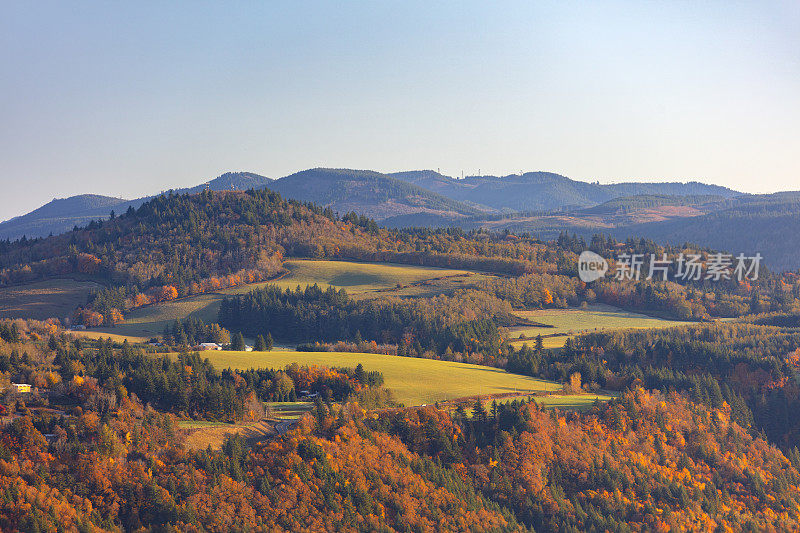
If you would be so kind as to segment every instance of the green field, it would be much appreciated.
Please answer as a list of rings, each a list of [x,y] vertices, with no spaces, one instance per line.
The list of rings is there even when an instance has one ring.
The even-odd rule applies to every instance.
[[[532,397],[527,395],[523,395],[493,399],[487,399],[482,402],[485,409],[490,410],[493,402],[495,401],[499,404],[505,403],[509,403],[515,400],[527,400],[531,398],[540,406],[551,408],[557,408],[562,410],[579,411],[585,411],[590,409],[596,401],[602,402],[606,402],[615,397],[608,393],[580,393],[571,395],[561,394],[549,394]],[[468,415],[471,415],[474,403],[461,403]],[[450,408],[454,411],[456,407],[452,404],[448,404],[446,408]]]
[[[314,404],[310,402],[265,402],[265,407],[271,412],[273,417],[281,419],[295,419],[299,418],[304,414],[308,412],[312,409]]]
[[[204,294],[182,299],[147,306],[135,309],[126,314],[124,322],[113,327],[107,328],[93,328],[91,332],[100,332],[104,337],[108,334],[146,338],[163,335],[164,327],[178,319],[183,319],[189,316],[199,318],[208,323],[216,321],[220,302],[224,296],[217,293],[212,294]]]
[[[533,345],[533,340],[520,341],[515,339],[521,335],[532,337],[539,335],[566,334],[558,337],[547,337],[543,339],[545,348],[562,347],[567,337],[590,331],[597,331],[632,328],[636,329],[651,328],[659,328],[689,324],[693,322],[686,322],[663,319],[626,311],[615,307],[603,304],[594,304],[582,309],[552,309],[514,312],[517,316],[544,326],[516,326],[508,328],[511,344],[518,347],[526,343]]]
[[[553,337],[543,337],[542,341],[543,348],[548,349],[562,348],[566,341],[571,336],[555,336]],[[518,348],[525,344],[532,346],[535,344],[535,339],[519,340],[512,340],[519,337],[519,332],[518,332],[509,336],[511,340],[509,344],[510,344],[516,348]]]
[[[310,260],[286,260],[283,265],[288,271],[286,275],[275,281],[258,284],[254,287],[270,284],[293,289],[299,285],[303,286],[317,284],[323,288],[332,287],[346,289],[349,294],[355,295],[391,289],[397,291],[399,285],[407,288],[411,285],[423,285],[427,281],[443,278],[481,276],[467,271],[386,263],[368,263],[344,261]],[[229,294],[247,292],[253,287],[242,287],[223,291]]]
[[[331,286],[344,289],[357,297],[374,297],[390,294],[404,296],[420,295],[429,292],[441,293],[456,287],[486,279],[486,275],[464,271],[383,263],[365,263],[342,261],[290,260],[283,262],[289,273],[277,280],[243,286],[138,308],[125,315],[125,322],[112,328],[93,328],[93,332],[148,339],[162,334],[165,326],[175,320],[193,316],[207,323],[216,321],[220,302],[228,295],[246,293],[256,288],[272,285],[288,288],[317,284],[324,288]]]
[[[115,329],[101,328],[103,330],[90,330],[74,331],[70,330],[68,333],[75,336],[93,339],[110,339],[116,343],[122,343],[126,340],[131,343],[143,343],[149,341],[153,336],[147,336],[125,335],[117,333],[109,333]]]
[[[594,405],[595,401],[604,402],[608,401],[614,397],[610,395],[602,393],[582,393],[574,395],[562,395],[558,394],[539,396],[534,398],[537,404],[547,407],[568,410],[582,411],[590,409]]]
[[[397,400],[406,405],[417,405],[475,395],[520,392],[552,391],[561,389],[560,384],[530,377],[508,373],[500,369],[462,363],[374,354],[327,352],[302,352],[286,351],[252,352],[211,351],[202,353],[219,369],[282,368],[291,363],[332,367],[354,367],[361,363],[367,371],[377,370],[383,373],[386,387],[394,391]]]
[[[179,420],[177,423],[177,429],[193,429],[214,428],[218,427],[222,428],[237,427],[246,427],[255,425],[257,423],[254,422],[250,424],[232,424],[224,422],[197,420]]]
[[[43,320],[49,318],[63,319],[70,316],[76,307],[86,304],[90,291],[100,287],[97,283],[67,279],[56,279],[10,287],[0,288],[0,318],[19,318]]]

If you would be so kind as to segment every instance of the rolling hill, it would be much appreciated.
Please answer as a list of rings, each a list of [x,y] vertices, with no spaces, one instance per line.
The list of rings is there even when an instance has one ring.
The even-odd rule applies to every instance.
[[[173,192],[182,194],[189,193],[197,193],[207,189],[215,191],[259,189],[269,185],[274,179],[249,172],[227,172],[212,180],[194,187],[173,190]]]
[[[797,230],[800,226],[800,193],[779,193],[772,195],[759,195],[737,199],[732,206],[697,216],[637,224],[617,228],[610,233],[620,238],[633,236],[650,238],[659,242],[678,244],[692,242],[716,249],[750,255],[761,252],[770,268],[796,270],[800,265],[800,234]]]
[[[81,227],[93,220],[108,218],[112,210],[117,214],[125,212],[130,206],[136,208],[155,196],[150,196],[132,200],[89,194],[84,194],[62,199],[56,199],[29,213],[0,223],[0,239],[9,239],[14,240],[25,236],[29,238],[44,237],[51,234],[56,235],[66,232],[77,226]],[[195,187],[173,190],[177,193],[197,193],[207,188],[214,191],[233,190],[244,190],[263,187],[273,180],[256,174],[245,172],[230,172]]]
[[[546,211],[567,208],[577,208],[594,206],[615,198],[642,195],[715,195],[728,198],[738,195],[736,191],[723,187],[695,182],[642,183],[638,182],[610,184],[589,183],[574,180],[558,174],[547,172],[529,172],[521,175],[495,176],[469,176],[463,179],[450,178],[429,170],[390,174],[396,178],[426,188],[453,199],[490,209],[506,212],[529,211]]]
[[[795,242],[795,232],[785,230],[800,226],[800,193],[787,192],[770,195],[745,195],[724,187],[696,182],[682,183],[630,183],[602,184],[577,181],[554,173],[536,172],[501,177],[477,176],[455,179],[430,170],[411,171],[386,174],[365,170],[315,168],[274,180],[250,172],[230,172],[197,186],[172,192],[196,193],[206,189],[216,191],[270,188],[287,198],[310,202],[329,207],[342,214],[352,211],[372,217],[387,227],[449,226],[530,232],[543,239],[553,238],[564,230],[589,237],[595,233],[604,233],[618,238],[645,237],[661,242],[679,243],[690,242],[711,248],[752,253],[760,250],[774,268],[796,268],[800,263],[800,242]],[[0,223],[0,240],[59,234],[94,220],[107,218],[112,210],[119,214],[152,198],[148,197],[132,200],[87,194],[64,199],[56,199],[28,214]]]
[[[543,239],[553,239],[563,232],[575,233],[588,239],[594,234],[601,233],[622,240],[629,238],[648,238],[660,243],[679,245],[689,242],[708,248],[750,255],[760,252],[770,268],[794,270],[800,267],[800,237],[796,230],[800,225],[800,192],[782,192],[769,195],[741,195],[733,198],[716,195],[691,195],[687,196],[647,195],[617,198],[589,208],[545,213],[519,213],[497,217],[474,218],[461,225],[467,229],[481,227],[497,231],[508,229],[517,233],[529,232]]]
[[[32,237],[39,237],[62,233],[71,229],[75,226],[83,226],[91,220],[101,217],[106,219],[112,210],[117,210],[124,205],[127,209],[127,201],[123,199],[91,194],[84,194],[62,199],[56,199],[29,213],[11,219],[0,224],[0,239],[16,239],[23,236]]]
[[[296,173],[277,180],[270,184],[270,188],[287,198],[313,202],[333,209],[341,214],[353,211],[381,220],[397,215],[422,214],[434,214],[451,220],[481,213],[481,210],[411,183],[378,172],[363,170],[335,169],[317,168]]]
[[[607,185],[577,181],[550,172],[533,172],[502,177],[488,176],[471,176],[464,179],[456,179],[429,170],[401,172],[386,174],[365,170],[315,168],[274,180],[251,172],[230,172],[194,187],[169,190],[178,193],[197,193],[207,188],[215,191],[257,189],[268,187],[288,198],[311,202],[330,207],[342,214],[352,211],[372,217],[388,226],[419,226],[464,225],[469,217],[525,211],[548,211],[592,207],[616,198],[638,195],[710,195],[727,198],[737,195],[735,191],[722,187],[694,182],[686,183],[622,183]],[[54,201],[32,212],[0,224],[0,239],[13,239],[63,233],[76,225],[81,226],[99,218],[107,218],[112,209],[117,213],[126,211],[129,206],[137,207],[154,196],[130,200],[88,194]]]

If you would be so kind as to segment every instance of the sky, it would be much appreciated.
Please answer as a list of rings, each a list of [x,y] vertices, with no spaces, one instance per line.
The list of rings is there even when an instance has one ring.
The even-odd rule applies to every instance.
[[[275,178],[318,166],[391,171],[433,168],[452,176],[546,170],[584,181],[705,181],[752,193],[800,189],[800,2],[671,1],[427,2],[387,1],[373,2],[90,2],[4,2],[0,24],[0,220],[23,214],[55,198],[87,193],[133,198],[205,182],[227,171],[250,171]]]

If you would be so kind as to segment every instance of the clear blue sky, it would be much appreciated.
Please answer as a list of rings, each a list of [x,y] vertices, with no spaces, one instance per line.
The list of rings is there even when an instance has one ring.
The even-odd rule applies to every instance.
[[[273,177],[316,166],[367,168],[381,171],[432,168],[451,175],[547,170],[584,180],[702,180],[753,192],[800,188],[800,2],[663,1],[599,2],[185,2],[17,2],[4,2],[0,22],[0,220],[23,213],[54,198],[87,192],[132,197],[202,182],[229,170],[249,170]]]

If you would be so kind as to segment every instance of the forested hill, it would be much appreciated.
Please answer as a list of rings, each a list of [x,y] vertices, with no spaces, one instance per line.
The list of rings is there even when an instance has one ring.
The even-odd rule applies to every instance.
[[[693,242],[717,249],[751,253],[761,252],[773,268],[794,270],[800,267],[800,225],[800,193],[781,193],[774,195],[744,197],[738,200],[734,206],[694,217],[679,218],[666,221],[631,225],[609,232],[620,239],[634,236],[650,238],[664,243],[681,244],[685,242]]]
[[[148,196],[132,200],[91,194],[84,194],[62,199],[55,199],[47,204],[27,214],[0,223],[0,239],[16,240],[24,236],[28,238],[44,237],[51,234],[56,235],[69,231],[76,226],[81,227],[93,220],[106,219],[113,210],[116,214],[124,213],[130,206],[136,208],[155,196]],[[197,193],[207,189],[214,191],[243,190],[261,188],[270,183],[272,179],[249,172],[229,172],[198,186],[172,191],[176,193]]]
[[[563,231],[578,233],[588,240],[593,234],[602,233],[618,238],[645,237],[661,243],[682,244],[688,242],[705,247],[735,252],[762,253],[773,267],[792,270],[800,266],[800,245],[795,232],[785,232],[786,228],[796,228],[800,219],[800,193],[787,192],[770,195],[744,195],[723,187],[698,183],[622,183],[606,185],[576,181],[554,173],[536,172],[501,177],[478,176],[456,179],[429,170],[382,174],[374,171],[319,168],[300,172],[275,180],[250,172],[230,172],[201,185],[172,192],[190,193],[270,188],[286,198],[316,203],[342,215],[351,211],[373,218],[386,227],[441,227],[458,226],[466,230],[481,227],[496,231],[528,232],[541,239],[554,239]],[[0,239],[33,238],[62,233],[108,216],[112,210],[118,215],[132,207],[137,208],[154,197],[129,200],[93,195],[83,195],[52,202],[26,215],[0,223]]]
[[[102,302],[101,308],[128,309],[149,303],[267,279],[281,273],[284,256],[400,262],[422,265],[465,268],[508,274],[555,270],[560,256],[533,239],[510,241],[501,235],[475,235],[467,239],[460,230],[436,232],[393,232],[379,228],[373,220],[351,213],[339,218],[331,209],[284,199],[277,193],[264,189],[159,196],[114,218],[90,222],[86,227],[48,238],[10,242],[0,240],[0,286],[66,276],[93,280],[115,289],[105,295],[115,301]]]
[[[252,172],[227,172],[212,180],[194,187],[174,190],[173,193],[197,193],[207,189],[214,191],[218,191],[259,189],[267,186],[275,180]]]
[[[554,239],[564,232],[575,233],[588,240],[594,235],[603,234],[621,240],[644,237],[665,245],[680,245],[691,243],[703,247],[735,253],[754,254],[759,251],[772,268],[792,271],[800,267],[800,238],[795,230],[800,226],[800,192],[782,192],[768,195],[741,195],[734,197],[704,194],[694,195],[641,195],[616,198],[595,206],[586,208],[545,212],[523,212],[498,215],[484,215],[459,222],[464,229],[485,228],[497,232],[508,230],[518,234],[530,233],[544,240]],[[390,227],[414,226],[418,221],[406,216],[398,216],[383,222]],[[447,221],[431,216],[421,221],[424,225],[436,227],[449,225]]]
[[[202,279],[236,274],[261,279],[278,273],[284,252],[313,256],[315,236],[324,235],[338,243],[365,241],[362,234],[334,224],[332,213],[285,201],[276,193],[263,189],[249,192],[230,191],[224,192],[204,191],[198,194],[162,195],[103,222],[93,221],[84,228],[50,238],[0,244],[0,285],[51,276],[76,274],[102,282],[143,290],[154,285],[170,285],[186,293],[192,283]]]
[[[413,226],[462,224],[465,218],[487,214],[591,207],[618,197],[638,195],[713,195],[728,198],[739,194],[727,188],[699,183],[623,183],[608,185],[576,181],[554,173],[536,172],[501,177],[489,176],[471,176],[464,179],[456,179],[431,171],[412,171],[387,174],[365,170],[316,168],[300,172],[275,180],[249,172],[230,172],[194,187],[164,189],[179,193],[196,193],[206,189],[217,191],[257,189],[267,187],[279,192],[285,197],[302,201],[312,201],[341,213],[355,211],[393,226],[404,225]],[[86,205],[82,199],[97,196],[85,195],[64,200],[72,206],[65,214],[49,216],[38,210],[13,220],[0,223],[0,239],[32,238],[65,232],[75,225],[82,226],[91,220],[106,217],[112,209],[119,213],[131,206],[137,207],[153,196],[133,200],[111,199],[105,202]]]
[[[732,198],[740,193],[724,187],[696,182],[680,183],[675,182],[659,183],[643,183],[639,182],[608,184],[590,183],[574,180],[558,174],[547,172],[532,172],[501,177],[491,176],[469,176],[463,179],[454,179],[432,171],[413,171],[390,174],[396,178],[424,187],[453,199],[481,205],[491,209],[506,211],[528,211],[560,209],[566,207],[585,207],[597,205],[614,198],[638,195],[715,195]]]
[[[296,173],[273,182],[269,187],[286,197],[328,206],[340,213],[354,211],[379,220],[395,215],[408,214],[436,214],[451,219],[478,214],[484,211],[410,183],[377,172],[362,170],[336,169],[317,168]]]
[[[24,235],[31,236],[45,236],[52,233],[57,234],[71,229],[76,225],[81,226],[94,218],[107,217],[112,210],[127,202],[125,199],[92,194],[85,194],[62,199],[56,198],[39,208],[31,212],[0,223],[0,238],[18,239]]]

